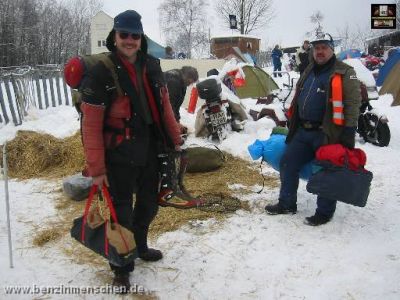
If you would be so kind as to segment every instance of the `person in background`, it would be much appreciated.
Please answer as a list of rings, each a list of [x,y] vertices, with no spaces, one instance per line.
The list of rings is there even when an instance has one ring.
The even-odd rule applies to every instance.
[[[277,75],[282,78],[282,74],[277,72],[278,70],[280,73],[282,64],[281,59],[283,55],[281,50],[279,49],[279,45],[275,45],[274,49],[272,51],[271,55],[274,69],[273,76],[276,77],[277,77]]]
[[[174,113],[176,121],[180,123],[180,114],[179,110],[184,100],[186,94],[186,90],[188,86],[198,81],[199,76],[196,68],[189,66],[184,66],[180,69],[173,69],[165,72],[164,75],[168,90],[170,102],[172,106]]]
[[[310,44],[308,40],[306,40],[302,43],[304,44],[297,50],[296,55],[296,61],[298,68],[299,73],[300,71],[300,76],[304,71],[306,67],[307,67],[309,63],[310,49]]]
[[[288,113],[289,121],[289,130],[286,140],[287,147],[280,162],[280,175],[281,185],[278,203],[264,207],[269,215],[288,214],[295,214],[297,210],[297,192],[299,181],[299,172],[302,166],[314,159],[316,150],[322,145],[339,143],[348,148],[355,148],[355,136],[361,102],[361,96],[360,85],[353,68],[337,59],[334,54],[334,44],[331,36],[325,33],[318,36],[311,42],[313,46],[313,56],[309,66],[304,71],[298,82],[295,95]],[[314,215],[305,219],[307,225],[317,226],[329,222],[333,217],[336,207],[336,200],[318,196],[317,201],[317,208]],[[338,94],[336,101],[331,101],[332,93]]]
[[[147,54],[147,45],[141,21],[141,17],[135,10],[126,10],[115,17],[113,28],[107,38],[106,46],[111,52],[109,56],[114,65],[119,84],[123,91],[123,96],[117,95],[114,80],[110,70],[101,62],[94,66],[83,83],[82,124],[82,135],[86,165],[86,173],[93,178],[93,183],[100,187],[104,184],[108,185],[119,223],[126,228],[133,232],[139,258],[145,261],[158,261],[163,257],[162,252],[148,247],[147,241],[149,226],[158,211],[159,164],[157,155],[166,145],[179,151],[181,142],[179,127],[174,117],[161,69],[159,60]],[[130,284],[129,277],[134,268],[134,263],[122,266],[117,266],[109,263],[114,275],[113,285],[129,292]],[[133,209],[133,196],[135,192],[136,200]]]
[[[165,59],[174,59],[175,57],[175,55],[172,48],[169,46],[168,45],[165,49]]]

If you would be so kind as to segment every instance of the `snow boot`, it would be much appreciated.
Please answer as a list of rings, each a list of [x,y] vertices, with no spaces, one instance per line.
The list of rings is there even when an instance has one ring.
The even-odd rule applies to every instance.
[[[138,257],[145,261],[157,261],[162,259],[163,257],[162,252],[159,250],[154,249],[150,248],[148,248],[146,252],[142,253],[139,253]]]
[[[129,293],[131,285],[129,279],[129,273],[115,273],[115,275],[112,283],[113,289],[113,291],[117,294],[125,294]]]
[[[188,162],[185,150],[181,152],[172,152],[167,155],[161,156],[161,189],[158,196],[158,202],[160,206],[167,207],[167,206],[184,209],[199,207],[205,205],[205,200],[203,199],[192,197],[184,186],[183,181],[184,176]]]
[[[296,205],[291,208],[285,208],[279,203],[278,203],[271,205],[267,205],[265,208],[266,212],[271,215],[288,214],[296,214],[297,210],[297,205]]]
[[[308,217],[306,217],[304,223],[307,225],[313,226],[317,226],[325,224],[329,222],[332,218],[321,214],[315,213],[315,215]]]

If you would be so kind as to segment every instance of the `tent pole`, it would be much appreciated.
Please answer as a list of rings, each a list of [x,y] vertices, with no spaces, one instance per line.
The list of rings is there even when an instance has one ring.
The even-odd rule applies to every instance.
[[[13,261],[12,244],[11,233],[10,212],[9,198],[8,181],[7,158],[6,157],[7,153],[6,152],[6,143],[7,145],[6,141],[3,146],[3,169],[5,188],[5,197],[6,203],[7,223],[8,234],[9,254],[9,258],[10,268],[13,268]]]

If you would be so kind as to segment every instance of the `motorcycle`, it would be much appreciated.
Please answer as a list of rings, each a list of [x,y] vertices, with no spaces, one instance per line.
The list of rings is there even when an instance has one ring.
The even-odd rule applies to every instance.
[[[360,108],[360,114],[358,119],[357,132],[364,140],[366,142],[382,147],[388,146],[391,138],[390,129],[388,125],[388,119],[385,115],[381,114],[375,109],[372,106],[370,101],[378,99],[378,95],[375,86],[371,87],[367,87],[364,83],[360,82],[362,99],[362,104]],[[281,94],[270,94],[271,99],[277,98],[282,104],[282,109],[285,114],[288,110],[286,103],[294,86],[293,79],[292,77],[291,83],[283,85],[290,91],[284,96]],[[261,117],[259,113],[257,117]]]
[[[360,108],[360,115],[358,121],[358,125],[357,132],[365,141],[381,147],[388,146],[391,137],[390,130],[388,124],[388,118],[384,115],[374,110],[370,102],[371,99],[368,96],[367,87],[363,84],[361,84],[362,104]]]
[[[232,120],[232,113],[228,103],[228,101],[223,101],[220,96],[222,90],[221,85],[215,78],[211,78],[200,82],[197,85],[197,89],[199,97],[205,100],[205,103],[203,113],[207,129],[209,135],[213,141],[221,141],[226,138],[230,128],[230,124]]]

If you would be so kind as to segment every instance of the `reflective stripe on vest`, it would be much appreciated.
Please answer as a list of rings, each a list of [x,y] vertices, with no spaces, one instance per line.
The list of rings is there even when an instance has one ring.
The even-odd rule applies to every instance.
[[[333,114],[332,119],[334,124],[343,126],[345,124],[344,115],[343,97],[343,93],[342,78],[340,74],[335,74],[333,77],[331,84],[332,96],[330,100],[332,104],[333,112]]]

